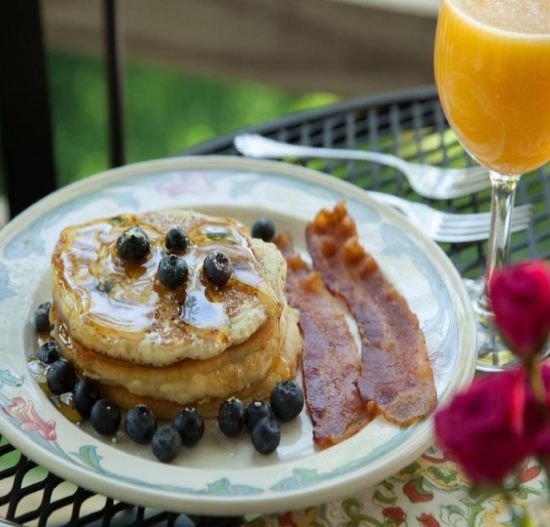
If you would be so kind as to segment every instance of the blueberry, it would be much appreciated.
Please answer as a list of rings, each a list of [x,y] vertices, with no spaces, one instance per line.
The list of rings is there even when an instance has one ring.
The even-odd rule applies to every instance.
[[[73,390],[76,380],[76,374],[74,368],[70,362],[65,359],[61,358],[50,365],[47,371],[46,376],[47,384],[51,392],[55,395],[59,395]]]
[[[190,245],[190,241],[186,232],[178,227],[172,227],[166,234],[165,239],[165,243],[166,249],[170,252],[185,253]]]
[[[76,383],[74,390],[73,398],[76,409],[82,417],[88,418],[90,415],[92,407],[99,398],[98,390],[95,384],[91,379],[82,376]]]
[[[93,405],[90,414],[90,422],[96,431],[104,435],[112,435],[116,433],[119,427],[121,419],[121,413],[117,404],[109,399],[98,399]]]
[[[283,422],[287,422],[292,420],[299,415],[303,408],[304,404],[304,396],[301,387],[294,380],[288,380],[277,384],[272,391],[270,401],[271,407],[275,415]]]
[[[222,433],[228,437],[236,437],[240,433],[244,423],[244,405],[240,400],[232,397],[221,404],[218,413],[218,424]]]
[[[263,217],[256,221],[252,227],[251,231],[252,237],[261,239],[266,242],[268,242],[272,240],[275,234],[275,228],[273,222],[267,218]]]
[[[35,313],[35,327],[37,332],[47,332],[51,330],[49,315],[51,305],[50,301],[39,305]]]
[[[137,405],[128,411],[125,418],[125,429],[128,436],[136,442],[142,444],[146,444],[150,442],[157,427],[157,423],[154,413],[145,405]]]
[[[49,365],[59,359],[59,353],[56,341],[50,340],[46,340],[40,347],[38,351],[38,360]]]
[[[150,250],[149,238],[142,228],[136,225],[124,231],[117,241],[117,249],[120,259],[126,262],[138,262],[144,259]]]
[[[159,263],[158,272],[159,279],[162,284],[171,289],[173,289],[183,284],[187,280],[188,274],[188,266],[184,259],[172,254],[163,257]]]
[[[256,450],[262,454],[266,455],[271,453],[276,450],[280,442],[280,437],[281,437],[279,424],[273,418],[264,417],[258,421],[251,433],[251,441]]]
[[[204,423],[200,414],[196,410],[187,408],[178,412],[175,417],[173,423],[175,427],[181,435],[182,443],[184,446],[189,447],[193,446],[202,438],[204,431]]]
[[[228,258],[224,253],[217,251],[207,256],[204,261],[203,268],[206,279],[214,285],[220,287],[226,284],[232,273],[232,267]]]
[[[259,421],[263,418],[273,418],[273,413],[268,403],[264,401],[258,400],[252,400],[247,406],[245,412],[245,420],[246,426],[249,432],[251,432]]]
[[[180,434],[174,425],[168,424],[170,425],[163,425],[156,430],[152,438],[152,451],[159,460],[164,462],[168,462],[174,459],[178,454],[182,446],[182,442]]]

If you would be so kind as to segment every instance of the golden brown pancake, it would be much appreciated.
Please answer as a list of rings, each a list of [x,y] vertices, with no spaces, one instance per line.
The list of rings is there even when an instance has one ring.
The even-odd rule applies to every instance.
[[[63,229],[52,258],[53,276],[53,299],[59,317],[67,326],[69,335],[85,348],[111,358],[143,365],[166,366],[187,358],[204,360],[220,354],[227,349],[245,342],[270,319],[278,320],[284,303],[284,280],[287,265],[274,246],[249,237],[248,230],[235,220],[216,218],[189,211],[165,211],[138,215],[123,215],[112,218],[97,220]],[[158,264],[164,253],[164,235],[174,225],[187,231],[192,247],[183,255],[189,267],[189,279],[185,285],[171,291],[160,283],[157,276]],[[123,263],[117,255],[116,244],[122,232],[137,224],[147,233],[151,248],[150,254],[139,264]],[[220,288],[213,286],[202,275],[202,263],[207,255],[216,250],[222,250],[229,258],[233,267],[232,277],[226,285]]]
[[[169,418],[182,406],[194,406],[207,416],[215,414],[220,403],[232,395],[242,398],[268,397],[276,382],[294,377],[301,349],[301,338],[297,324],[299,314],[288,306],[284,294],[286,263],[274,245],[250,238],[246,228],[234,220],[215,218],[188,211],[163,211],[98,220],[66,228],[61,234],[52,259],[54,275],[52,319],[61,354],[71,361],[79,373],[97,382],[103,394],[127,409],[139,403],[148,404],[159,418]],[[169,290],[160,283],[157,276],[158,264],[164,252],[164,234],[173,226],[184,228],[191,241],[191,248],[183,255],[189,267],[189,279],[184,286]],[[132,225],[139,225],[147,234],[151,248],[150,254],[138,265],[120,261],[115,247],[119,236]],[[208,283],[202,274],[202,263],[206,255],[219,249],[229,257],[233,267],[233,275],[226,285],[218,288]]]
[[[108,357],[82,346],[79,342],[71,338],[65,323],[58,318],[55,325],[56,335],[61,353],[70,361],[81,374],[104,384],[119,385],[138,395],[171,400],[181,405],[205,398],[214,397],[225,397],[258,382],[265,377],[274,359],[279,353],[282,345],[281,330],[281,321],[271,318],[247,341],[231,348],[220,354],[205,360],[186,359],[164,367],[146,366]]]
[[[99,384],[101,395],[114,400],[121,408],[128,409],[138,404],[146,404],[155,414],[159,419],[171,419],[183,406],[197,409],[206,418],[212,418],[216,417],[219,407],[228,397],[233,396],[242,400],[245,404],[254,399],[269,399],[272,390],[278,382],[294,378],[298,365],[302,344],[302,338],[297,323],[299,315],[297,311],[291,308],[287,308],[283,317],[285,321],[285,331],[282,339],[280,351],[272,362],[265,376],[256,383],[251,383],[238,391],[232,391],[221,397],[205,398],[193,401],[183,405],[173,401],[156,397],[138,395],[119,385]]]

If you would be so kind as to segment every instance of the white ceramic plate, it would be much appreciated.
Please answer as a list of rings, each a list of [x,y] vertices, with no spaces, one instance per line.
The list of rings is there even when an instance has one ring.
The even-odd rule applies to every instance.
[[[68,225],[119,213],[178,207],[236,217],[250,226],[261,214],[271,217],[279,230],[290,230],[298,247],[304,249],[303,228],[318,210],[344,200],[356,221],[364,248],[376,257],[388,278],[396,285],[418,317],[427,340],[440,404],[472,378],[475,362],[475,327],[473,314],[459,275],[442,251],[398,213],[370,199],[367,193],[352,185],[314,171],[279,163],[220,157],[198,157],[152,161],[109,171],[62,189],[35,204],[0,231],[0,430],[3,435],[33,460],[65,478],[97,492],[123,500],[162,509],[212,515],[278,511],[303,507],[350,494],[395,473],[422,453],[432,442],[431,419],[403,429],[376,419],[355,436],[325,451],[317,450],[312,443],[310,422],[305,411],[299,421],[282,426],[282,442],[276,453],[265,457],[256,453],[246,439],[232,440],[223,437],[213,422],[207,424],[207,432],[198,446],[184,452],[169,466],[155,460],[147,447],[137,446],[120,432],[115,443],[98,435],[87,424],[79,428],[64,417],[45,396],[30,373],[26,362],[33,349],[33,313],[39,303],[50,300],[49,258],[60,231]]]

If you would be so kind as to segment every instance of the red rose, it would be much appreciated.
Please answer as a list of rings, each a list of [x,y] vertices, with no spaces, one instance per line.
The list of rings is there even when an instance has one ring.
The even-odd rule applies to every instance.
[[[448,406],[435,414],[435,433],[443,451],[452,459],[458,462],[471,479],[479,483],[498,483],[527,456],[534,453],[541,422],[540,415],[533,403],[526,406],[528,386],[525,373],[521,368],[476,380],[469,389],[455,396]]]
[[[518,355],[525,358],[532,355],[540,350],[548,338],[550,331],[550,271],[547,265],[541,261],[531,261],[494,271],[489,283],[489,295],[495,317],[495,324],[512,351]]]

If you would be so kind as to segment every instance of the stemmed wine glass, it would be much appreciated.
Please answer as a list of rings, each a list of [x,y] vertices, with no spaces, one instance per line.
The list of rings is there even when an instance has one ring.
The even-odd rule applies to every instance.
[[[438,19],[435,46],[435,77],[439,95],[445,115],[462,145],[478,162],[489,170],[492,186],[491,227],[485,276],[475,298],[475,308],[478,315],[478,369],[497,371],[506,368],[514,359],[492,328],[492,311],[485,288],[495,268],[506,265],[509,259],[510,223],[515,193],[520,176],[541,166],[550,160],[550,0],[442,0]]]

